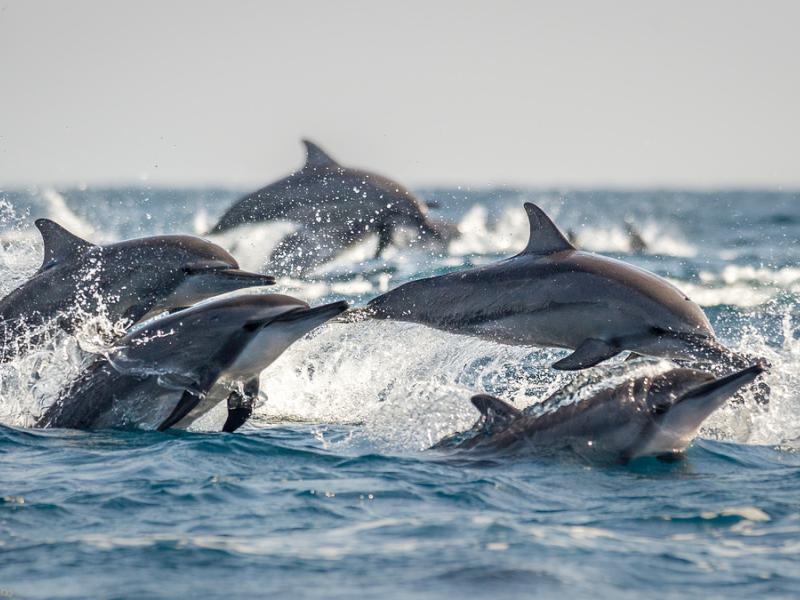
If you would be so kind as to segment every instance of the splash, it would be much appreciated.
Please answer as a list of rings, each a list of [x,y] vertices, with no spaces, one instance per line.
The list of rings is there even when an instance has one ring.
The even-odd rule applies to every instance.
[[[538,403],[557,391],[561,402],[576,402],[602,389],[645,374],[655,375],[675,366],[671,362],[655,360],[624,363],[619,359],[573,375],[548,368],[565,351],[504,346],[462,336],[446,334],[414,324],[366,321],[357,323],[328,325],[294,345],[262,375],[262,388],[267,398],[258,411],[268,421],[291,420],[362,424],[364,435],[382,448],[425,449],[446,435],[472,425],[477,415],[468,400],[476,392],[495,394],[521,408],[536,412]],[[700,435],[739,443],[778,444],[800,436],[800,423],[796,418],[800,405],[796,392],[800,369],[800,344],[797,328],[788,315],[784,319],[784,347],[775,349],[754,328],[738,342],[734,350],[766,357],[773,367],[764,377],[773,392],[768,407],[760,407],[751,391],[743,393],[743,402],[730,404],[710,419]]]

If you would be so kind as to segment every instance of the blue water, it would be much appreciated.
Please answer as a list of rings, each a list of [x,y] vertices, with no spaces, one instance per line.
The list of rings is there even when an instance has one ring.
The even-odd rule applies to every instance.
[[[771,403],[761,408],[750,399],[715,414],[682,461],[667,464],[648,458],[623,466],[562,455],[515,461],[459,458],[424,450],[444,435],[471,424],[477,418],[467,399],[474,390],[500,394],[522,407],[573,378],[546,368],[562,351],[502,347],[403,323],[334,324],[299,342],[262,375],[266,395],[253,423],[234,436],[205,431],[159,433],[42,431],[26,427],[68,374],[69,351],[1,367],[0,373],[0,597],[53,598],[297,597],[302,598],[439,598],[449,596],[484,598],[796,597],[800,591],[800,237],[800,194],[789,192],[637,192],[501,189],[497,190],[420,190],[420,194],[445,205],[438,215],[460,223],[465,236],[442,255],[415,248],[377,261],[357,252],[321,269],[312,282],[281,280],[280,288],[315,302],[343,297],[357,304],[408,279],[495,260],[520,248],[526,235],[522,200],[538,201],[566,229],[575,229],[581,246],[636,263],[671,279],[702,305],[726,344],[770,359]],[[6,292],[37,268],[41,250],[30,224],[40,214],[67,221],[93,239],[111,240],[166,231],[201,232],[234,200],[239,190],[88,189],[63,191],[60,197],[34,190],[0,192],[2,292]],[[264,263],[263,238],[275,243],[280,233],[268,228],[221,239],[249,269]],[[630,253],[622,224],[626,217],[636,223],[651,249],[642,256]]]

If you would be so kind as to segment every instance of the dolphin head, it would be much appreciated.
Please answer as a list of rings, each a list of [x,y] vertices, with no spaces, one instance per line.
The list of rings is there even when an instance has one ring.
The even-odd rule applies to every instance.
[[[127,241],[109,247],[109,253],[124,259],[126,252],[135,263],[136,274],[131,274],[131,294],[139,294],[133,300],[146,307],[147,318],[163,312],[184,308],[218,295],[246,288],[271,285],[275,283],[274,277],[241,270],[235,258],[221,247],[206,240],[187,235],[166,235]],[[137,315],[140,320],[144,315]]]
[[[238,381],[250,379],[274,361],[289,345],[326,320],[344,311],[347,307],[345,301],[313,308],[299,299],[279,294],[241,294],[209,300],[173,314],[149,321],[135,328],[124,337],[107,357],[117,371],[136,376],[158,375],[165,381],[174,381],[176,386],[182,386],[185,381],[202,382],[222,376],[226,379]]]
[[[652,417],[639,439],[625,454],[629,458],[645,455],[659,455],[675,453],[684,450],[696,435],[703,422],[738,391],[755,380],[767,368],[758,363],[729,375],[717,378],[707,373],[691,369],[673,369],[653,379],[646,400],[646,409]]]
[[[271,364],[292,344],[317,327],[347,310],[348,304],[344,300],[311,308],[305,303],[300,305],[288,306],[278,314],[267,314],[262,317],[257,317],[248,322],[246,329],[254,333],[252,338],[229,368],[227,376],[238,379],[246,379],[248,373],[259,372]]]

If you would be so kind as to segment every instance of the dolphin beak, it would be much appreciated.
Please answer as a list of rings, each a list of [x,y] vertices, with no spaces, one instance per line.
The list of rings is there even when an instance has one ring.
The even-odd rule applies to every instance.
[[[315,327],[344,312],[349,308],[349,304],[345,301],[338,301],[333,303],[318,306],[311,308],[301,307],[283,314],[274,319],[272,322],[287,322],[301,320],[311,323],[316,323],[309,328]]]
[[[691,402],[696,401],[699,399],[722,398],[715,408],[722,405],[726,399],[734,394],[741,388],[754,381],[756,377],[767,370],[765,366],[761,363],[756,363],[746,368],[726,376],[718,378],[697,387],[684,394],[676,403]]]
[[[264,275],[250,272],[239,269],[225,269],[216,272],[217,275],[233,283],[241,283],[241,287],[250,287],[274,285],[276,281],[275,277],[270,275]]]
[[[275,284],[275,277],[268,275],[262,275],[241,270],[237,268],[225,268],[223,269],[212,269],[191,272],[171,294],[155,305],[145,317],[150,317],[165,311],[172,311],[188,307],[207,299],[223,294],[240,290],[246,288],[271,285]]]
[[[766,371],[765,365],[757,363],[727,376],[721,377],[700,385],[690,390],[677,400],[661,418],[661,426],[676,431],[691,433],[696,432],[706,418],[723,405],[738,391],[751,383],[762,373]]]

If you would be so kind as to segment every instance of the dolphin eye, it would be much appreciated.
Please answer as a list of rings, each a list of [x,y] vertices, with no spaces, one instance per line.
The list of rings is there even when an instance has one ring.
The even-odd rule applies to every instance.
[[[655,326],[650,328],[652,334],[658,336],[662,336],[667,334],[668,332],[667,330],[661,327],[660,327]]]

